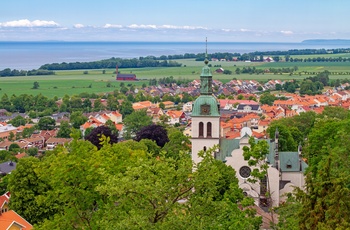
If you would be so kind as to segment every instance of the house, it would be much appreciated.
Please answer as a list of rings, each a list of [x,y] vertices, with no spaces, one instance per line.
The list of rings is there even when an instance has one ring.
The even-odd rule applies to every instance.
[[[239,104],[237,108],[237,111],[239,112],[246,113],[250,113],[252,112],[257,113],[262,113],[262,111],[260,107],[260,105],[244,104]]]
[[[118,66],[116,66],[116,80],[119,81],[135,81],[139,80],[137,79],[135,74],[122,74],[118,72]]]
[[[136,111],[145,109],[145,110],[149,109],[147,108],[156,107],[156,105],[149,101],[139,101],[141,102],[136,102],[132,104],[133,109]]]
[[[221,68],[216,69],[215,72],[218,73],[223,73],[224,71],[224,69],[220,67]]]
[[[27,148],[36,147],[34,148],[42,149],[44,147],[45,143],[45,138],[41,136],[36,136],[38,137],[33,137],[20,140],[19,142],[26,142],[28,143]]]
[[[164,113],[162,109],[158,107],[152,107],[147,109],[147,116],[151,117],[152,118],[152,122],[155,123],[159,122],[160,121],[160,117],[164,115]]]
[[[13,124],[8,124],[4,126],[0,126],[0,138],[4,140],[7,140],[10,136],[12,132],[12,135],[15,135],[17,132],[17,128],[13,126],[11,125]]]
[[[33,133],[31,136],[31,138],[42,137],[46,140],[45,141],[52,137],[58,136],[57,135],[58,130],[54,129],[55,130],[42,130],[38,133]]]
[[[46,142],[46,150],[50,150],[54,149],[57,145],[64,145],[64,144],[69,142],[73,139],[69,138],[58,138],[53,137],[49,138]]]
[[[183,111],[169,110],[168,110],[165,115],[167,115],[169,118],[169,124],[175,125],[177,123],[181,123],[185,121],[186,116],[184,112]]]
[[[192,104],[194,103],[190,102],[185,103],[183,105],[183,109],[181,109],[185,112],[191,112],[192,110]]]
[[[14,211],[12,210],[11,210],[1,213],[0,218],[0,230],[29,230],[33,228],[33,226],[22,217]]]
[[[161,102],[164,104],[165,108],[166,109],[173,108],[175,105],[175,103],[171,101],[163,101],[165,102]]]
[[[8,211],[9,209],[9,204],[8,206],[10,195],[10,194],[11,193],[7,192],[1,196],[0,197],[0,216],[3,213]]]

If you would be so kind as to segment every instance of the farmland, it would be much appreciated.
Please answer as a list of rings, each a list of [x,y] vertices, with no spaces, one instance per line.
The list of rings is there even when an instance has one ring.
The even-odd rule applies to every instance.
[[[88,70],[87,74],[83,74],[85,70],[55,71],[56,75],[44,76],[8,77],[0,77],[0,97],[4,94],[10,95],[15,94],[17,95],[22,94],[42,94],[49,97],[79,94],[83,92],[94,93],[99,93],[110,92],[119,87],[120,82],[115,81],[115,69],[107,69],[103,75],[102,70]],[[330,79],[341,79],[350,78],[350,62],[274,62],[270,63],[254,62],[209,62],[212,66],[213,78],[220,80],[225,83],[234,78],[239,79],[252,79],[264,82],[270,79],[295,79],[300,80],[313,75],[311,73],[321,72],[327,70],[336,74],[330,74]],[[172,76],[176,79],[180,79],[189,80],[198,79],[204,62],[198,62],[192,59],[176,60],[182,64],[182,67],[162,67],[144,68],[120,69],[120,73],[133,73],[142,81],[132,82],[126,82],[140,87],[143,83],[148,84],[148,79],[168,77]],[[262,74],[234,74],[237,68],[251,67],[264,70],[271,68],[293,68],[296,65],[298,69],[292,76],[289,73],[279,74],[266,73]],[[214,72],[218,65],[225,69],[232,71],[232,75],[219,74]],[[34,81],[39,83],[39,89],[32,89]]]

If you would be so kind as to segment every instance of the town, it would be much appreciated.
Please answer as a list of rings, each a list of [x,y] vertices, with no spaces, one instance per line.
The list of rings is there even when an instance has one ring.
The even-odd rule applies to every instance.
[[[24,95],[8,98],[6,94],[0,99],[0,149],[2,153],[0,171],[3,178],[1,188],[3,194],[0,205],[3,213],[8,213],[11,194],[7,190],[8,182],[4,179],[15,170],[19,159],[30,157],[43,158],[56,149],[71,145],[76,138],[92,141],[92,134],[100,128],[107,127],[110,131],[110,143],[121,143],[139,139],[140,131],[152,124],[167,127],[172,127],[178,130],[191,148],[184,148],[185,152],[192,153],[192,161],[198,165],[203,159],[203,152],[212,153],[214,158],[235,169],[240,188],[246,196],[252,198],[258,214],[262,217],[264,228],[268,228],[270,223],[276,223],[277,214],[270,211],[286,201],[286,194],[292,193],[295,186],[303,190],[305,185],[304,173],[308,165],[308,160],[302,153],[303,138],[305,134],[300,131],[286,130],[284,119],[307,116],[321,116],[331,108],[347,111],[350,109],[350,98],[349,83],[345,82],[322,90],[320,94],[295,92],[295,80],[270,80],[263,84],[255,80],[245,80],[233,79],[225,84],[213,78],[207,60],[199,79],[179,85],[172,77],[164,79],[157,84],[151,79],[148,86],[136,87],[131,83],[137,79],[135,74],[120,74],[117,66],[116,79],[120,84],[120,90],[116,90],[99,98],[81,97],[75,96],[52,100],[41,95],[30,98],[20,98]],[[266,140],[268,150],[261,161],[270,167],[259,181],[252,180],[252,171],[258,168],[257,164],[251,166],[243,156],[253,150],[251,140]],[[325,80],[329,83],[328,72],[322,72],[310,80],[309,84]],[[222,67],[214,72],[223,72]],[[56,113],[49,114],[49,108]],[[98,148],[102,147],[97,139]],[[25,226],[27,222],[19,220]],[[114,140],[111,135],[117,136]],[[288,138],[288,143],[283,141]]]

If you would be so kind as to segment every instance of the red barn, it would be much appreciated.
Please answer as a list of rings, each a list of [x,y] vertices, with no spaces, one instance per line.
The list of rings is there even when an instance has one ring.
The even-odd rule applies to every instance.
[[[118,72],[118,66],[116,66],[116,80],[119,81],[135,81],[139,80],[137,79],[135,74],[122,74]]]

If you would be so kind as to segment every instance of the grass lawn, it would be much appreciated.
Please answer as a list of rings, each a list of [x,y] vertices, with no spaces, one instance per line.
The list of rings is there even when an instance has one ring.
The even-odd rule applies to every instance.
[[[89,74],[84,74],[84,70],[56,71],[56,75],[44,76],[8,77],[0,77],[0,97],[6,93],[8,96],[24,94],[31,94],[36,95],[40,93],[50,98],[56,96],[61,97],[65,95],[72,95],[84,92],[93,93],[99,93],[112,92],[115,88],[119,88],[120,83],[115,80],[114,69],[107,69],[104,75],[101,70],[87,70]],[[291,76],[288,74],[259,74],[243,74],[237,75],[235,72],[236,68],[253,67],[260,69],[277,68],[298,67],[298,72],[321,72],[325,70],[340,73],[335,75],[331,75],[329,79],[341,79],[350,78],[346,73],[350,73],[350,62],[344,62],[277,62],[271,63],[245,62],[209,62],[212,65],[213,79],[217,79],[225,83],[235,78],[238,79],[257,80],[261,82],[265,82],[270,79],[302,79],[313,75],[296,74]],[[148,80],[155,78],[157,79],[172,76],[176,79],[181,79],[188,80],[199,79],[203,62],[191,59],[175,60],[184,65],[181,67],[172,67],[119,69],[121,73],[134,73],[140,81],[134,82],[125,82],[126,85],[131,84],[140,86],[144,83],[148,84]],[[220,65],[224,68],[232,71],[233,75],[227,75],[215,73],[216,65]],[[39,89],[32,89],[34,81],[39,82]],[[110,83],[110,87],[106,86]]]

